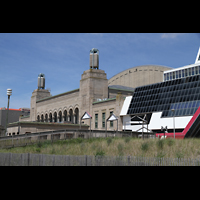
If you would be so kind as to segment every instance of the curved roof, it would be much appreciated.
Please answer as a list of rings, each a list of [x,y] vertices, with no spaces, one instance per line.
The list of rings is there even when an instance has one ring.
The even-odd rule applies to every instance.
[[[173,69],[174,68],[160,65],[155,65],[151,64],[153,65],[150,64],[148,65],[141,65],[129,68],[122,71],[111,77],[109,80],[118,75],[128,70],[134,69],[142,67],[149,67],[147,66],[151,67],[149,66],[153,67],[157,67],[166,68],[165,72],[167,70]]]
[[[121,85],[123,86],[135,88],[141,86],[155,83],[164,81],[163,80],[163,72],[169,70],[173,69],[170,67],[158,65],[140,65],[142,66],[137,66],[124,70],[121,72],[115,75],[108,80],[108,85]]]

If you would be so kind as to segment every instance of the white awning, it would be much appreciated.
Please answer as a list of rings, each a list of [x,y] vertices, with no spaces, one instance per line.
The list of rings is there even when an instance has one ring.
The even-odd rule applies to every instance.
[[[118,119],[113,113],[111,116],[110,114],[110,117],[106,120],[109,121],[114,121]]]
[[[86,111],[82,117],[81,119],[83,120],[86,119],[91,119],[93,117]]]

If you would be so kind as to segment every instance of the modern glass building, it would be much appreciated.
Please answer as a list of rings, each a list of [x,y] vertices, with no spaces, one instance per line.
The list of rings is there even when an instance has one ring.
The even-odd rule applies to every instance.
[[[141,87],[136,88],[129,107],[127,114],[131,115],[136,114],[141,114],[157,112],[162,112],[162,117],[185,116],[189,116],[194,114],[197,109],[200,105],[200,75],[195,75],[197,76],[193,76],[180,79],[153,84]],[[172,111],[173,108],[176,111]]]
[[[142,122],[139,118],[144,119],[147,117],[145,122],[149,125],[147,130],[151,130],[155,132],[159,132],[162,126],[165,127],[166,125],[169,129],[173,130],[174,126],[173,120],[175,119],[176,122],[175,127],[176,131],[183,131],[186,126],[194,114],[200,106],[200,48],[196,58],[195,64],[186,66],[181,68],[178,68],[164,72],[164,78],[163,82],[137,87],[132,97],[126,99],[122,108],[123,126],[123,130],[130,130],[134,131],[141,130],[141,126]],[[139,116],[138,123],[132,123],[137,118],[134,116]]]

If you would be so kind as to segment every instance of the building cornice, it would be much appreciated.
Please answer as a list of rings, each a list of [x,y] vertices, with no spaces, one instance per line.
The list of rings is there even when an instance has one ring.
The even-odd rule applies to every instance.
[[[77,92],[79,92],[79,88],[74,90],[73,90],[63,93],[49,97],[47,97],[43,99],[41,99],[35,102],[37,103],[48,100],[62,96]]]

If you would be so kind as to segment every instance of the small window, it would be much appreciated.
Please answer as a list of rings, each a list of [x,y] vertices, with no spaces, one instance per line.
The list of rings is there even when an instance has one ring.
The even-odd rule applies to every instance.
[[[177,71],[179,72],[179,78],[181,78],[181,70]]]
[[[169,79],[169,73],[167,73],[167,82]]]
[[[196,66],[195,69],[195,73],[197,76],[198,72],[198,66]]]
[[[113,121],[110,121],[110,127],[113,127]],[[111,111],[110,114],[111,116],[113,113],[113,111]]]
[[[182,78],[186,77],[185,76],[184,70],[182,70]]]
[[[167,77],[165,73],[164,75],[164,81],[168,80],[167,79]]]
[[[170,80],[172,80],[172,72],[170,72]]]
[[[102,128],[105,128],[105,113],[102,113]]]
[[[191,76],[191,68],[189,68],[188,71],[188,75]]]
[[[178,71],[174,72],[176,73],[176,79],[178,79]]]
[[[196,68],[192,67],[192,75],[195,75],[195,69]]]
[[[95,128],[98,128],[98,114],[95,114]]]
[[[185,69],[185,77],[189,76],[188,75],[188,69]]]

